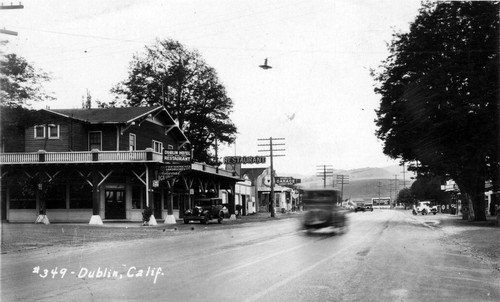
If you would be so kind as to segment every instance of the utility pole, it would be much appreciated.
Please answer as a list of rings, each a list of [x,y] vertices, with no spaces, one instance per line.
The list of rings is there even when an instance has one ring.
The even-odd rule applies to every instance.
[[[341,201],[343,201],[343,188],[344,184],[349,184],[349,176],[347,175],[337,175],[337,184],[341,183]]]
[[[399,193],[398,192],[398,176],[397,174],[393,175],[395,176],[394,182],[395,190],[395,196]],[[394,199],[393,203],[395,207],[395,202],[396,198],[396,196]]]
[[[286,144],[282,143],[273,143],[273,139],[275,141],[279,140],[280,141],[285,140],[285,138],[276,138],[271,137],[263,139],[258,139],[258,141],[266,141],[269,143],[267,144],[258,144],[258,146],[265,146],[270,148],[267,150],[257,150],[260,152],[269,152],[269,155],[265,155],[269,157],[270,157],[271,181],[271,193],[270,197],[271,211],[271,217],[275,217],[275,208],[274,185],[274,175],[273,158],[275,157],[282,156],[286,156],[283,154],[275,154],[272,152],[281,151],[285,151],[285,149],[274,149],[274,146],[283,146]]]
[[[377,184],[378,190],[378,202],[380,205],[381,191],[381,185],[382,187],[381,181],[378,181],[378,186]]]
[[[324,188],[326,188],[327,177],[333,177],[333,166],[331,165],[322,165],[318,166],[317,167],[317,177],[322,177],[324,184]]]
[[[24,7],[20,2],[19,5],[11,5],[13,4],[7,5],[3,5],[3,2],[0,6],[0,10],[9,9],[23,9]],[[17,36],[18,34],[17,32],[13,31],[7,30],[4,28],[2,29],[0,29],[0,33],[5,34]]]
[[[403,169],[403,171],[401,172],[403,175],[403,184],[404,188],[406,188],[406,184],[405,175],[406,171],[405,162],[402,163]]]

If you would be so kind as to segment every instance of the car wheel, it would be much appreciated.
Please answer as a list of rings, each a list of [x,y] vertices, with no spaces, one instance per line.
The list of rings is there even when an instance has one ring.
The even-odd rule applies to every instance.
[[[438,213],[434,212],[433,211],[433,215],[436,215]]]
[[[184,219],[184,224],[188,224],[189,222],[189,220],[188,219]]]
[[[222,212],[219,214],[218,223],[221,224],[223,220],[224,215]]]

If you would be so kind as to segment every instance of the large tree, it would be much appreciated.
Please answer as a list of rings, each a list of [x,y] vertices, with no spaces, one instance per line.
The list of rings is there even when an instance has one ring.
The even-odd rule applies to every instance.
[[[33,101],[49,101],[55,99],[52,95],[45,92],[43,84],[51,80],[50,76],[47,73],[37,69],[23,58],[13,54],[0,53],[0,152],[24,152],[24,141],[18,138],[24,136],[24,128],[40,122],[40,118],[29,108]]]
[[[442,177],[429,174],[419,174],[416,181],[412,183],[411,188],[411,192],[412,196],[418,200],[428,200],[432,201],[436,204],[442,204],[446,203],[448,199],[447,193],[441,190]]]
[[[424,3],[408,33],[395,33],[389,47],[390,55],[373,74],[377,84],[374,91],[382,96],[380,106],[376,113],[377,137],[384,142],[384,154],[413,163],[412,169],[444,176],[455,180],[459,187],[464,201],[468,202],[471,212],[470,220],[486,220],[486,213],[484,196],[485,180],[498,179],[499,163],[499,15],[500,6],[498,2],[428,2]]]
[[[43,84],[51,80],[50,74],[37,69],[32,65],[26,61],[26,59],[15,54],[2,54],[0,60],[0,105],[6,107],[29,107],[31,102],[42,101],[50,101],[55,98],[49,93],[45,92]]]
[[[205,62],[197,51],[187,49],[177,41],[169,40],[158,40],[154,45],[147,47],[145,53],[135,55],[130,64],[128,78],[114,87],[111,92],[125,97],[125,106],[163,105],[178,122],[179,126],[184,132],[193,146],[193,156],[195,160],[215,164],[216,160],[212,153],[219,143],[233,143],[237,130],[229,117],[232,110],[233,102],[227,95],[225,88],[219,80],[216,71]]]

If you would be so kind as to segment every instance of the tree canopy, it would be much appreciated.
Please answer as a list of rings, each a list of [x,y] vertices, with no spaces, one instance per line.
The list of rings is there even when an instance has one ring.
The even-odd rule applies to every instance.
[[[136,54],[130,64],[128,78],[115,86],[111,91],[118,96],[125,96],[124,105],[129,106],[163,105],[178,122],[179,126],[184,132],[193,146],[193,159],[212,164],[217,162],[211,152],[217,143],[230,143],[234,142],[237,129],[228,116],[232,111],[233,102],[227,95],[225,88],[219,80],[215,69],[207,65],[198,52],[187,49],[177,41],[169,40],[158,40],[154,45],[147,47],[145,54]]]
[[[31,102],[44,101],[50,101],[54,99],[52,95],[45,92],[43,85],[46,82],[50,81],[51,78],[48,73],[36,69],[22,57],[20,57],[15,54],[3,54],[2,52],[0,62],[0,96],[1,106],[8,107],[29,107]]]
[[[474,210],[472,219],[485,220],[484,184],[487,179],[498,180],[499,162],[499,17],[500,6],[498,2],[425,2],[407,33],[394,33],[389,47],[390,55],[373,74],[376,83],[375,92],[381,95],[380,107],[376,112],[377,137],[384,142],[384,153],[393,158],[413,163],[411,169],[455,179],[464,198]]]

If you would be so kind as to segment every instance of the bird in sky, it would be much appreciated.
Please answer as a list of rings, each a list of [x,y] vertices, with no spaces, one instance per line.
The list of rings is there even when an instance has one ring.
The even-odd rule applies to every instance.
[[[266,70],[272,68],[272,67],[268,65],[267,61],[269,60],[266,58],[263,65],[260,65],[258,66]]]

